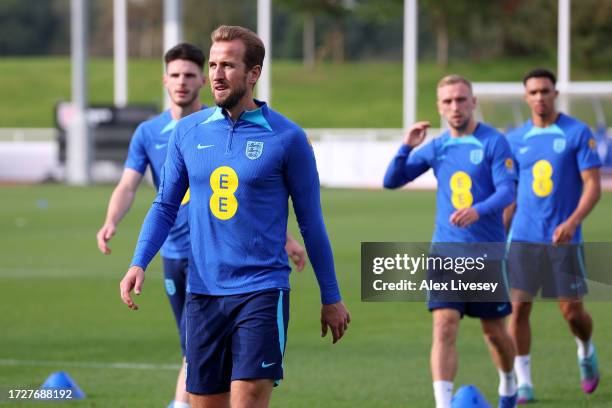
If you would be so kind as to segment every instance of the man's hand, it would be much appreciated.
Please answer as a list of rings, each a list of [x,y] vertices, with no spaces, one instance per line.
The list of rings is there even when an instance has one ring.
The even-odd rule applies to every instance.
[[[457,210],[451,215],[450,220],[451,224],[455,225],[459,227],[464,228],[469,226],[479,220],[479,215],[477,211],[472,207],[468,207],[470,208],[465,208]]]
[[[295,265],[298,271],[303,271],[307,259],[305,249],[301,246],[299,242],[292,237],[288,232],[287,237],[285,248],[288,256]]]
[[[137,266],[131,266],[120,283],[120,293],[122,301],[132,310],[138,310],[138,306],[133,301],[131,297],[131,292],[133,288],[135,294],[138,295],[141,293],[142,287],[145,277],[144,271],[141,267]]]
[[[110,254],[111,250],[107,243],[114,235],[116,230],[116,226],[112,224],[104,224],[100,229],[96,235],[98,247],[103,254]]]
[[[552,240],[553,244],[560,244],[569,243],[572,239],[578,226],[578,225],[569,220],[557,226],[553,234]]]
[[[408,145],[412,148],[414,148],[421,144],[424,140],[427,134],[427,130],[430,126],[430,123],[426,121],[416,122],[413,126],[411,126],[404,137],[404,144]]]
[[[334,345],[344,334],[347,329],[350,322],[350,315],[342,301],[328,305],[322,305],[321,312],[321,337],[326,337],[328,326],[331,330]]]

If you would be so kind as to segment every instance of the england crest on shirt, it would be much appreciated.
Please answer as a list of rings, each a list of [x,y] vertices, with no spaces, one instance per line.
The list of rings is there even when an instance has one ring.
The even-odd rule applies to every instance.
[[[482,149],[476,149],[470,151],[470,161],[475,165],[477,165],[481,163],[483,159],[484,153]]]
[[[555,138],[553,142],[553,150],[557,153],[561,153],[565,150],[566,144],[566,140],[563,138]]]
[[[173,296],[176,292],[176,287],[174,281],[171,279],[165,279],[165,285],[166,291],[169,296]]]
[[[247,141],[245,153],[247,157],[251,160],[255,160],[259,158],[263,151],[264,142],[251,141]]]

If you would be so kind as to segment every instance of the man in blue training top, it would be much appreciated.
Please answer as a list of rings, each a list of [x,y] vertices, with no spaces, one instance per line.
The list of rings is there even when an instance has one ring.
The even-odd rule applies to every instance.
[[[202,109],[199,96],[200,90],[205,83],[205,78],[203,74],[204,56],[199,48],[191,44],[181,43],[166,52],[164,58],[166,69],[162,80],[170,98],[170,109],[151,119],[142,123],[132,137],[124,172],[110,199],[104,224],[97,233],[98,246],[101,252],[109,255],[111,251],[107,243],[115,233],[117,225],[129,210],[147,167],[151,169],[155,186],[159,187],[162,166],[165,161],[170,134],[179,119]],[[161,250],[164,269],[165,287],[179,331],[181,348],[184,356],[185,352],[185,321],[183,313],[185,301],[187,271],[190,248],[189,242],[188,215],[189,192],[182,201],[176,220]],[[185,389],[185,365],[179,371],[173,406],[177,408],[188,406],[188,395]],[[305,262],[304,249],[291,237],[287,234],[287,250],[300,271],[303,267]]]
[[[350,317],[341,299],[333,264],[333,256],[323,221],[320,203],[319,183],[313,151],[303,130],[253,97],[253,88],[261,73],[265,50],[260,38],[249,29],[233,26],[222,26],[213,32],[209,60],[209,77],[216,106],[193,114],[179,121],[169,141],[168,154],[162,173],[158,195],[143,225],[132,264],[120,285],[122,300],[132,309],[138,308],[131,298],[131,290],[140,293],[146,267],[165,239],[174,221],[183,195],[190,188],[189,224],[192,254],[188,278],[186,312],[187,352],[187,389],[193,407],[264,407],[268,405],[274,382],[283,378],[283,358],[288,320],[289,277],[290,269],[284,249],[290,196],[321,291],[321,314],[322,336],[330,327],[334,343],[341,338],[347,329]]]
[[[450,75],[441,79],[437,87],[437,104],[440,115],[447,121],[450,129],[418,150],[412,151],[424,141],[429,122],[418,122],[409,129],[397,154],[390,164],[385,175],[384,184],[385,188],[398,188],[413,180],[432,167],[438,181],[436,220],[432,243],[499,243],[490,246],[497,247],[506,240],[501,212],[514,199],[515,187],[515,175],[509,147],[503,135],[491,127],[475,121],[473,114],[476,104],[471,84],[466,78],[458,75]],[[514,407],[516,403],[516,385],[513,372],[514,346],[504,324],[504,317],[511,313],[511,304],[506,301],[452,301],[448,299],[434,298],[431,291],[428,306],[433,318],[433,340],[431,352],[431,367],[436,408],[450,408],[454,381],[458,365],[456,345],[459,323],[464,314],[480,319],[483,331],[493,359],[499,371],[499,407]],[[487,268],[499,276],[502,268],[500,255],[500,260],[487,262]],[[436,271],[429,271],[429,278],[436,278]]]
[[[536,69],[524,76],[525,98],[533,118],[507,136],[519,171],[517,201],[516,206],[510,206],[505,213],[507,225],[514,214],[509,235],[511,243],[508,260],[513,303],[513,311],[509,328],[517,348],[516,367],[519,385],[519,403],[526,403],[534,400],[530,368],[531,333],[529,320],[533,298],[541,287],[543,296],[558,299],[561,312],[577,342],[582,388],[585,393],[594,393],[599,381],[597,356],[591,340],[593,325],[591,317],[583,306],[582,297],[587,292],[582,251],[581,223],[594,207],[600,197],[600,161],[596,152],[596,142],[587,125],[555,110],[555,102],[558,92],[555,88],[556,78],[550,70]]]

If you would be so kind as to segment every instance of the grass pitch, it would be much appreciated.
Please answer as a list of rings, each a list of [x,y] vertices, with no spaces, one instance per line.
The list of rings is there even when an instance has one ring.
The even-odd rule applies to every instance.
[[[64,403],[5,402],[7,406],[134,407],[163,407],[172,398],[180,354],[177,334],[163,288],[160,262],[156,260],[148,270],[143,293],[137,300],[142,309],[132,313],[120,302],[118,284],[129,263],[141,222],[153,196],[153,189],[144,187],[113,241],[110,257],[98,253],[94,235],[102,222],[112,187],[74,188],[56,185],[23,187],[0,187],[0,254],[0,407],[8,389],[38,387],[52,371],[66,370],[87,394],[87,400]],[[430,317],[423,303],[361,303],[360,298],[360,241],[427,241],[431,237],[435,198],[433,192],[399,192],[323,190],[322,200],[342,293],[354,319],[345,338],[333,347],[329,338],[319,339],[319,294],[311,268],[292,274],[291,311],[285,366],[286,378],[273,394],[272,407],[429,407],[433,405],[428,360],[431,328]],[[612,396],[608,369],[612,356],[612,329],[609,317],[610,303],[594,302],[587,304],[595,320],[595,338],[603,373],[602,383],[595,394],[587,398],[580,390],[574,343],[554,303],[537,303],[534,313],[533,375],[540,407],[610,407]],[[492,404],[496,404],[497,374],[487,354],[477,321],[463,320],[458,343],[460,366],[456,384],[476,384]],[[612,225],[612,194],[607,193],[585,225],[585,235],[589,241],[608,242]],[[298,231],[291,221],[292,233]],[[120,367],[113,363],[129,363]]]
[[[312,70],[305,69],[299,61],[275,60],[272,66],[272,106],[303,127],[310,128],[400,128],[402,124],[402,63],[383,61],[337,64],[321,63]],[[0,97],[0,127],[54,127],[54,107],[57,102],[70,100],[70,59],[58,57],[23,58],[3,57],[0,61],[0,89],[4,90]],[[420,61],[418,71],[418,94],[417,119],[431,121],[436,127],[440,120],[435,105],[436,82],[445,74],[460,73],[475,81],[520,81],[525,72],[537,66],[555,66],[555,60],[515,59],[481,61],[451,61],[449,67],[442,69],[431,61]],[[163,93],[161,84],[162,68],[161,60],[149,59],[132,59],[129,63],[129,103],[134,104],[152,104],[160,106]],[[90,104],[113,104],[113,59],[91,58],[88,67]],[[513,108],[508,104],[483,104],[482,111],[485,121],[502,128],[513,121]],[[596,124],[591,99],[572,101],[572,114],[591,124]],[[572,80],[610,80],[610,71],[591,72],[579,67],[572,67]],[[612,122],[612,101],[607,97],[601,106],[608,123]],[[208,84],[201,93],[203,103],[212,104]],[[520,103],[524,119],[528,117],[526,105]]]

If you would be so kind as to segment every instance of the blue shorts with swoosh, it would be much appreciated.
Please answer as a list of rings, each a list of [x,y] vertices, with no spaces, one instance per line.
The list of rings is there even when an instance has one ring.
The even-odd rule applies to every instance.
[[[512,313],[512,306],[510,302],[438,302],[430,301],[427,308],[431,311],[438,309],[453,309],[458,311],[462,317],[467,314],[470,317],[482,319],[486,320],[491,319],[498,319],[503,318]]]
[[[186,308],[187,354],[187,391],[196,394],[213,394],[229,392],[232,380],[269,379],[277,381],[283,378],[283,356],[286,343],[289,314],[289,291],[285,289],[273,289],[244,294],[224,296],[214,296],[191,293],[187,294]]]
[[[544,243],[536,243],[513,241],[510,246],[508,254],[508,264],[510,283],[512,288],[521,290],[535,297],[541,288],[541,297],[551,299],[580,299],[588,293],[584,260],[584,250],[582,244],[568,244],[556,245]]]
[[[497,295],[478,295],[473,292],[467,293],[461,293],[457,295],[443,295],[433,292],[429,292],[428,308],[430,312],[437,309],[453,309],[458,311],[462,318],[465,314],[470,317],[482,319],[496,319],[503,318],[512,313],[512,306],[509,301],[508,288],[502,261],[485,261],[486,269],[486,275],[478,279],[472,280],[475,282],[481,281],[485,282],[487,281],[498,282],[500,287]],[[428,270],[428,278],[440,281],[451,279],[458,276],[467,281],[466,275],[455,275],[453,272],[442,275],[435,275],[436,270]],[[462,295],[465,300],[461,301]]]

